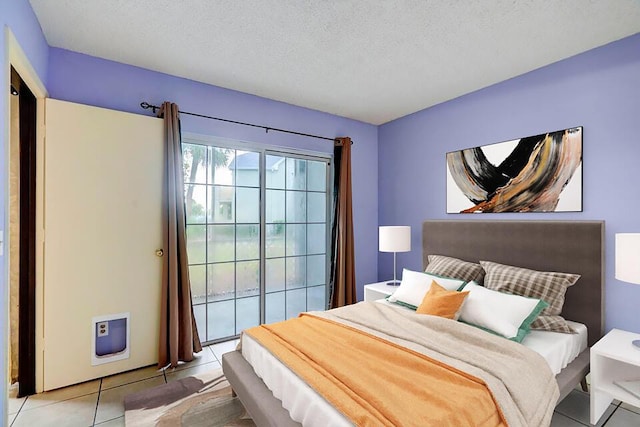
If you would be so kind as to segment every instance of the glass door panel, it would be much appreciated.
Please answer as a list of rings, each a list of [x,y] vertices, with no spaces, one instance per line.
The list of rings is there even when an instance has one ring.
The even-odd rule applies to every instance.
[[[206,342],[217,341],[236,336],[242,329],[260,324],[260,156],[261,152],[190,143],[184,143],[183,150],[188,249],[194,311],[201,339]]]
[[[327,162],[280,154],[274,155],[267,153],[265,164],[271,166],[271,170],[267,167],[265,180],[266,184],[265,194],[266,276],[265,322],[269,323],[297,316],[301,312],[311,310],[324,310],[326,306],[326,290],[327,276],[326,259],[327,237]]]
[[[235,337],[244,329],[264,322],[270,323],[297,316],[302,311],[326,309],[327,202],[327,160],[263,150],[247,150],[187,142],[183,144],[187,241],[194,313],[201,338],[204,342],[215,342]]]

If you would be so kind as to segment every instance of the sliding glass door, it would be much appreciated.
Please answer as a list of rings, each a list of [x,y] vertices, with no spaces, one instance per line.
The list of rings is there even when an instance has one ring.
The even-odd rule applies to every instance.
[[[265,203],[266,241],[265,322],[269,323],[297,316],[300,312],[312,310],[323,310],[326,305],[326,295],[327,201],[327,162],[272,154],[266,154],[266,192]]]
[[[233,144],[205,143],[185,139],[183,146],[188,255],[195,316],[202,342],[218,341],[237,336],[244,328],[297,316],[300,312],[326,309],[327,277],[328,207],[327,184],[329,159],[319,157],[261,149],[241,149]]]

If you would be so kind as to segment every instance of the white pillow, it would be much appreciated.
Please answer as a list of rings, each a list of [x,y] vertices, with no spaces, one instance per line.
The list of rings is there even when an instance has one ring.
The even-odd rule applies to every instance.
[[[543,300],[503,293],[485,288],[472,281],[465,285],[462,290],[470,292],[462,307],[459,320],[491,331],[510,339],[520,342],[529,331],[529,326],[547,305]]]
[[[403,269],[401,285],[398,288],[388,299],[388,301],[398,303],[409,306],[415,310],[421,303],[425,295],[430,288],[433,281],[436,281],[439,285],[448,290],[458,290],[461,286],[465,284],[465,280],[446,278],[427,273],[412,271],[407,269]]]

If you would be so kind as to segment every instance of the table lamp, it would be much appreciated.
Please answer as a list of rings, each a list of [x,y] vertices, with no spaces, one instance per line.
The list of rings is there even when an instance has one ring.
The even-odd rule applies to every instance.
[[[635,284],[640,284],[640,233],[617,233],[615,236],[615,278],[622,281]],[[640,350],[640,340],[635,340],[631,343]]]
[[[411,226],[379,226],[379,252],[394,252],[394,276],[392,282],[387,282],[387,285],[396,286],[400,284],[400,281],[396,280],[396,254],[399,252],[409,252],[411,249]]]

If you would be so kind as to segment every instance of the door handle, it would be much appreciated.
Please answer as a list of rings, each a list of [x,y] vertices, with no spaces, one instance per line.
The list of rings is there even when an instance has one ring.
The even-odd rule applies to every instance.
[[[156,256],[161,257],[163,257],[164,253],[163,249],[157,249],[155,252]]]

